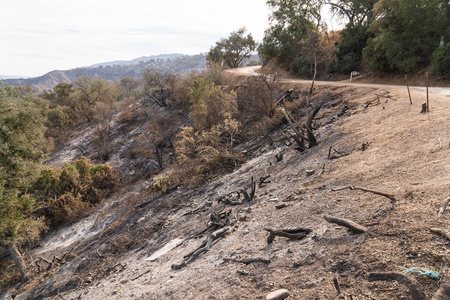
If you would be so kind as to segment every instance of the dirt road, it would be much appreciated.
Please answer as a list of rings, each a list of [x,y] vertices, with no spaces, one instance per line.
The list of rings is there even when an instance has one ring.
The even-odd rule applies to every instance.
[[[346,87],[344,86],[366,87],[379,88],[402,89],[406,90],[406,86],[396,85],[369,84],[365,83],[359,83],[351,82],[347,81],[315,81],[315,85],[335,86]],[[255,76],[259,75],[258,70],[261,67],[257,66],[250,67],[246,67],[229,70],[227,71],[245,75]],[[450,87],[442,88],[444,87],[429,87],[429,94],[436,94],[450,97]],[[281,82],[286,83],[298,83],[311,84],[312,80],[292,79],[282,79]],[[426,87],[412,86],[410,88],[411,92],[421,92],[426,93]]]

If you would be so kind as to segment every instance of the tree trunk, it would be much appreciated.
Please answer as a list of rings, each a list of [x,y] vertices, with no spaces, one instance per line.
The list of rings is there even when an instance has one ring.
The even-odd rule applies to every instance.
[[[318,50],[314,49],[314,73],[312,83],[310,90],[310,95],[312,95],[315,81],[317,72],[317,51]]]
[[[25,262],[22,256],[18,250],[16,245],[14,244],[10,246],[9,245],[8,249],[16,265],[19,269],[21,276],[21,280],[22,282],[26,282],[28,280],[28,276]]]

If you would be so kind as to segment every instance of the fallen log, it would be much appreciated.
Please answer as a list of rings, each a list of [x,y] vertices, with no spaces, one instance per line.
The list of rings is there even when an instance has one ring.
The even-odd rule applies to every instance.
[[[265,228],[265,230],[269,232],[269,235],[267,239],[267,243],[270,244],[273,242],[276,236],[286,237],[287,238],[296,240],[300,240],[306,237],[313,230],[302,228],[292,229],[272,230],[274,229]]]
[[[401,273],[393,272],[387,272],[385,273],[370,273],[368,279],[369,282],[378,281],[392,280],[397,281],[401,284],[405,285],[410,290],[412,300],[425,300],[426,298],[425,294],[421,286],[418,281],[405,275]]]
[[[367,228],[352,221],[347,219],[335,217],[327,215],[324,215],[324,218],[327,222],[336,224],[347,228],[351,231],[355,233],[364,233],[368,231],[368,229]]]
[[[443,215],[445,210],[447,206],[450,201],[450,197],[447,197],[444,201],[442,205],[439,210],[438,215],[440,218]]]
[[[211,247],[214,241],[226,235],[229,229],[229,227],[225,227],[212,233],[202,245],[193,252],[192,253],[188,259],[180,264],[172,264],[171,268],[175,270],[181,269],[190,263],[194,260],[201,254],[208,251]]]
[[[449,241],[450,239],[450,232],[445,230],[441,228],[430,228],[430,232],[431,231],[435,233],[437,233],[443,236],[444,237],[446,237]]]
[[[446,300],[450,299],[450,277],[448,274],[441,282],[440,288],[438,289],[431,299],[432,300]]]
[[[357,187],[353,185],[335,189],[331,189],[331,191],[336,192],[334,191],[339,191],[347,189],[354,190],[360,190],[366,192],[372,193],[378,195],[383,196],[391,200],[392,205],[392,209],[396,208],[395,207],[396,201],[397,201],[394,195],[381,192],[363,188]]]
[[[241,259],[225,258],[223,259],[225,263],[226,262],[242,263],[246,265],[253,263],[263,263],[267,264],[271,262],[270,259],[269,259],[258,257],[255,258],[247,258]]]

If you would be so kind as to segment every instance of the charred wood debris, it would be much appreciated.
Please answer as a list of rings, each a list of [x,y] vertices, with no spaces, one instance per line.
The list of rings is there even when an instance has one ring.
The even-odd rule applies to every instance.
[[[178,270],[184,268],[201,254],[206,252],[219,240],[231,232],[238,217],[239,210],[233,213],[233,207],[253,205],[257,188],[261,189],[270,184],[272,175],[268,174],[256,180],[251,176],[248,186],[218,197],[217,203],[224,206],[217,212],[212,208],[212,202],[204,202],[196,208],[182,215],[190,215],[210,210],[209,219],[205,229],[192,235],[191,238],[206,235],[206,239],[201,243],[199,247],[184,256],[184,260],[179,264],[172,264],[171,269]],[[291,131],[286,129],[281,133],[285,136],[281,140],[286,147],[291,147],[295,142],[295,149],[302,152],[319,144],[314,132],[317,128],[313,124],[325,101],[313,108],[308,115],[306,122],[299,122],[283,108],[280,109],[289,125]],[[368,281],[393,280],[406,286],[409,290],[412,299],[425,299],[425,295],[419,282],[413,278],[402,273],[392,272],[388,273],[368,273]],[[268,233],[267,244],[272,244],[277,237],[293,240],[301,240],[307,237],[314,229],[300,227],[295,229],[285,228],[264,228]],[[326,214],[323,216],[326,222],[345,227],[353,234],[366,234],[370,238],[372,230],[351,220]],[[397,198],[392,194],[351,185],[330,190],[334,192],[348,190],[370,193],[390,199],[392,212],[395,208]],[[270,264],[271,260],[267,258],[259,257],[235,258],[230,257],[222,259],[224,264],[228,262],[248,264],[257,263]],[[450,297],[448,275],[439,290],[435,294],[433,299],[450,299],[441,297]],[[295,98],[293,90],[289,90],[275,99],[275,104],[280,105],[287,101],[292,102]],[[348,152],[342,152],[330,146],[328,156],[329,160],[337,159],[352,154]],[[382,97],[389,99],[389,91],[376,96],[375,100],[366,104],[364,111],[370,106],[379,104]],[[450,232],[441,228],[430,228],[430,231],[450,240]],[[450,200],[449,196],[444,201],[438,212],[438,217],[442,216]],[[275,155],[276,164],[283,160],[286,149],[285,148]],[[337,116],[348,115],[349,105],[345,103],[344,108]],[[341,292],[341,288],[336,277],[332,281],[339,295]],[[274,142],[268,133],[262,136],[273,146]],[[364,151],[369,146],[369,142],[363,142],[360,151]],[[278,210],[288,205],[284,204],[274,207]],[[245,272],[238,271],[239,275],[249,275]]]

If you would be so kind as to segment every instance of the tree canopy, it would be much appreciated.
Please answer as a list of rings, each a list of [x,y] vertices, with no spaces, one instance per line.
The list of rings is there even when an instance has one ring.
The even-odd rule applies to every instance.
[[[231,68],[235,68],[239,67],[245,58],[249,58],[253,52],[256,48],[256,43],[253,38],[251,34],[245,36],[246,30],[245,26],[236,31],[232,32],[228,38],[224,38],[217,42],[215,47],[211,48],[207,56],[208,61],[217,63],[221,65],[225,65]]]

